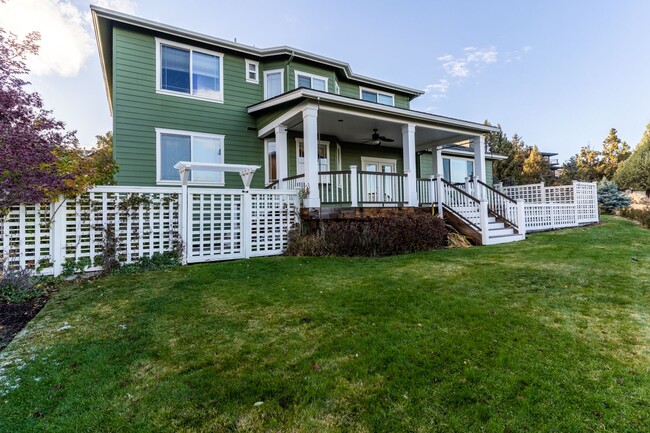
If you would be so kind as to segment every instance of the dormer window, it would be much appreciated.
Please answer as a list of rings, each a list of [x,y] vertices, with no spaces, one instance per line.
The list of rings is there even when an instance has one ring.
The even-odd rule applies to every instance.
[[[259,63],[255,61],[249,60],[245,60],[246,70],[246,81],[250,83],[259,84]]]
[[[157,40],[157,89],[158,93],[170,94],[223,102],[223,81],[222,77],[223,63],[223,54],[217,53],[167,41]]]
[[[328,78],[324,77],[299,71],[295,71],[295,87],[297,88],[302,87],[321,91],[326,92],[328,91]]]
[[[360,88],[360,99],[366,101],[373,102],[385,105],[394,106],[394,95],[389,93],[381,92],[369,89],[364,88]]]

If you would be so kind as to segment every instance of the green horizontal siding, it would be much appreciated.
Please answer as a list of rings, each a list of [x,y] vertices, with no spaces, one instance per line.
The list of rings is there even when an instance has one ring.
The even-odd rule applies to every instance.
[[[162,128],[224,135],[224,163],[263,165],[263,141],[257,138],[256,120],[247,113],[246,107],[262,100],[262,85],[245,82],[245,58],[227,53],[224,55],[223,74],[224,103],[204,101],[179,96],[156,94],[156,77],[155,40],[153,36],[135,32],[116,26],[113,35],[113,90],[114,112],[114,156],[120,167],[117,177],[118,185],[154,185],[156,169],[156,145],[155,128]],[[226,174],[226,187],[240,187],[242,183],[238,174]],[[265,178],[260,171],[253,179],[253,187],[262,187]]]

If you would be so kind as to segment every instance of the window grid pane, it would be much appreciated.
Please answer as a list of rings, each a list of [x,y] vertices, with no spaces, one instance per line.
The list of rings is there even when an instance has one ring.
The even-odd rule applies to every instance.
[[[161,47],[161,89],[175,91],[190,94],[190,51],[163,45]]]
[[[172,134],[161,134],[160,141],[161,139],[161,180],[172,180],[176,181],[180,179],[178,170],[174,168],[174,165],[180,161],[191,161],[191,137],[187,136]]]
[[[280,95],[282,91],[281,73],[277,72],[275,73],[270,73],[266,75],[266,90],[267,98],[271,98]]]
[[[220,88],[220,84],[219,80],[220,74],[220,63],[218,57],[196,52],[192,52],[193,84],[193,95],[209,98],[217,99]]]

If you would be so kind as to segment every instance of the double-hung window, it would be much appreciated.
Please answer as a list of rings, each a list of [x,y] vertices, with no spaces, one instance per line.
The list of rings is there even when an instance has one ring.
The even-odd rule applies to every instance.
[[[185,161],[205,163],[223,163],[223,156],[224,136],[220,135],[191,132],[156,128],[157,146],[157,183],[165,183],[180,182],[179,171],[173,166],[180,161]],[[206,184],[223,184],[223,172],[191,170],[189,181],[193,183]]]
[[[284,92],[284,73],[282,69],[276,70],[270,70],[264,72],[264,98],[269,99],[279,95]]]
[[[385,105],[394,106],[394,95],[388,93],[380,92],[373,90],[362,88],[360,88],[360,98],[365,101],[373,102],[378,103]]]
[[[297,88],[302,87],[321,91],[326,92],[328,91],[328,78],[320,76],[299,71],[295,71],[295,87]]]
[[[246,70],[246,82],[252,83],[259,84],[259,62],[250,60],[245,60]]]
[[[157,91],[161,93],[178,95],[222,102],[223,98],[223,54],[218,53],[162,40],[157,40]]]

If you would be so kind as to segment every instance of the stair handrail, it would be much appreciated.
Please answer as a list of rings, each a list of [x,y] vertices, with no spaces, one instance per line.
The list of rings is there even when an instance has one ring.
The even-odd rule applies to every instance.
[[[446,202],[446,194],[438,199],[442,201],[442,205],[449,210],[453,211],[454,214],[473,227],[481,234],[481,227],[473,222],[467,218],[459,211],[455,209]],[[480,200],[477,198],[457,187],[457,186],[443,178],[439,178],[441,179],[443,185],[448,187],[466,197],[471,201],[475,202],[480,209]]]
[[[497,201],[487,193],[488,207],[489,212],[493,214],[514,228],[519,230],[520,226],[519,222],[512,221],[511,217],[507,214],[505,206],[501,209],[495,202]],[[517,200],[513,199],[502,192],[480,180],[481,179],[476,179],[477,183],[490,192],[506,201],[511,203],[516,210],[518,204]],[[518,216],[516,212],[514,213],[515,218]]]

